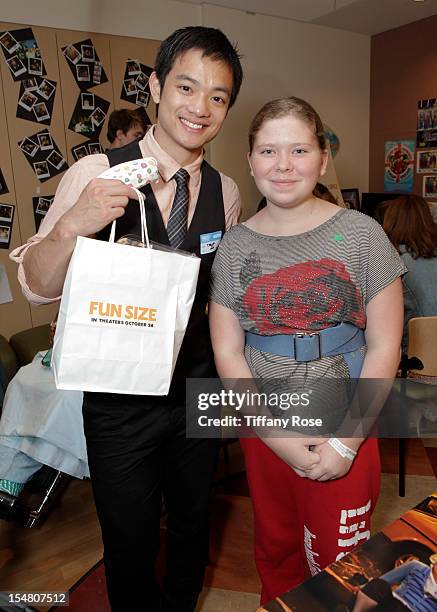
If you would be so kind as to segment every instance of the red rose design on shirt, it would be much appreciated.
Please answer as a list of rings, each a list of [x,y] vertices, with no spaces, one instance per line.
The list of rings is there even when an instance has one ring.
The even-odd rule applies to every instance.
[[[242,306],[257,328],[259,333],[268,334],[294,333],[300,331],[315,331],[344,322],[352,323],[361,328],[365,328],[365,314],[360,291],[353,282],[345,266],[342,262],[327,258],[292,265],[254,279],[247,287],[242,302]]]

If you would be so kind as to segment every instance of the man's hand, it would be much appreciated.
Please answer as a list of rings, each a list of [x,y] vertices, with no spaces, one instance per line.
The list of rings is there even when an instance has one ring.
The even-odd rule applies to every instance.
[[[89,236],[98,232],[114,220],[122,216],[129,199],[138,199],[134,190],[118,180],[96,178],[91,180],[82,192],[75,205],[66,212],[59,220],[57,224],[58,231],[66,238],[74,238],[78,236]]]

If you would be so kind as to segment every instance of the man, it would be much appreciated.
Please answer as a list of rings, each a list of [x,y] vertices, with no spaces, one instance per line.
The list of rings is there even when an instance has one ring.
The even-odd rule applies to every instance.
[[[203,162],[203,147],[215,137],[237,96],[242,81],[242,70],[237,52],[222,32],[213,28],[189,27],[175,32],[161,44],[149,83],[152,97],[159,106],[159,118],[141,142],[107,152],[112,164],[142,156],[154,156],[158,161],[161,180],[145,187],[148,228],[151,239],[196,252],[202,259],[196,298],[168,396],[152,397],[85,393],[83,411],[89,463],[95,500],[102,531],[108,592],[113,611],[139,610],[193,611],[201,588],[208,551],[208,502],[219,449],[219,440],[187,439],[185,433],[185,378],[213,376],[215,371],[205,312],[208,295],[209,274],[215,253],[204,253],[200,247],[201,237],[217,231],[223,232],[237,221],[240,209],[240,196],[235,183]],[[27,298],[34,303],[48,303],[59,299],[68,265],[77,237],[108,234],[108,225],[117,217],[117,237],[138,232],[139,219],[137,202],[128,201],[134,192],[119,181],[94,178],[108,167],[108,156],[94,155],[80,160],[69,169],[59,185],[55,199],[37,235],[12,255],[20,262],[19,277]],[[155,580],[155,560],[159,545],[159,527],[162,493],[168,510],[166,542],[166,573],[161,596]],[[187,203],[188,231],[181,237],[171,212],[180,209],[181,202]]]
[[[138,112],[125,108],[115,110],[110,114],[108,122],[107,138],[110,143],[110,149],[122,147],[134,141],[144,137],[147,130],[147,126],[144,118]]]

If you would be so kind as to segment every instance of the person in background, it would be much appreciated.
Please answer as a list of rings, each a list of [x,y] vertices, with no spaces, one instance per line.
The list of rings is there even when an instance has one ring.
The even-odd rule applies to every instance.
[[[136,140],[143,138],[147,130],[147,126],[144,117],[140,114],[133,110],[124,108],[113,111],[110,115],[108,122],[107,138],[110,143],[109,149],[122,147]]]
[[[349,428],[347,436],[323,438],[313,436],[333,432],[331,416],[338,408],[338,398],[323,392],[345,380],[361,378],[393,379],[398,365],[402,326],[402,286],[399,278],[405,271],[401,259],[376,221],[354,210],[345,209],[313,196],[317,181],[326,171],[328,156],[323,125],[317,113],[306,101],[293,97],[267,102],[250,125],[248,162],[258,190],[266,197],[267,206],[243,223],[231,229],[220,244],[212,272],[210,327],[217,369],[221,379],[240,379],[262,390],[280,379],[289,393],[296,381],[311,380],[321,391],[319,404],[313,397],[303,414],[315,409],[328,428],[293,432],[274,438],[271,431],[254,431],[259,436],[241,438],[255,519],[255,559],[262,584],[261,604],[273,599],[347,553],[370,536],[370,518],[379,493],[380,467],[377,440]]]
[[[410,194],[379,204],[378,209],[383,218],[382,223],[384,229],[394,246],[398,251],[408,270],[407,274],[403,276],[404,312],[404,327],[402,343],[403,354],[407,354],[408,342],[408,322],[412,317],[433,316],[437,315],[437,226],[432,217],[428,203],[421,196]]]
[[[201,239],[210,234],[221,236],[236,223],[241,209],[239,190],[233,180],[211,167],[204,159],[204,146],[216,137],[237,97],[243,77],[239,54],[223,32],[215,28],[192,26],[177,30],[161,43],[149,81],[151,96],[159,108],[157,123],[148,130],[143,139],[101,154],[84,157],[68,169],[58,187],[55,198],[36,235],[10,255],[20,265],[19,278],[28,301],[41,304],[60,300],[67,268],[78,236],[96,235],[100,239],[107,239],[112,221],[118,219],[115,239],[137,232],[140,218],[134,191],[120,181],[97,178],[111,165],[148,156],[156,157],[160,178],[145,188],[150,239],[162,244],[194,253],[200,258],[200,272],[194,303],[168,395],[158,397],[84,392],[83,416],[89,466],[95,502],[102,531],[107,588],[112,611],[146,610],[150,612],[193,612],[201,589],[208,556],[209,529],[208,522],[210,496],[220,448],[220,439],[186,438],[186,378],[216,376],[206,313],[211,268],[220,237],[206,253]],[[163,496],[167,510],[167,522],[165,552],[166,564],[162,590],[156,579],[155,566],[160,543],[160,520]]]

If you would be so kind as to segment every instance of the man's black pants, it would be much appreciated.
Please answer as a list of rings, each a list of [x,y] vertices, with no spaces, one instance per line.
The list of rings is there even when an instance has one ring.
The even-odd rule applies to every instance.
[[[185,612],[194,610],[198,595],[202,588],[205,567],[208,557],[208,509],[212,482],[216,468],[220,441],[216,439],[185,439],[185,398],[179,402],[168,397],[160,398],[92,393],[84,393],[83,413],[89,465],[95,501],[102,532],[108,594],[113,612],[124,612],[128,610],[159,610]],[[155,577],[155,563],[160,541],[160,520],[163,495],[168,512],[166,543],[166,574],[161,595]]]

